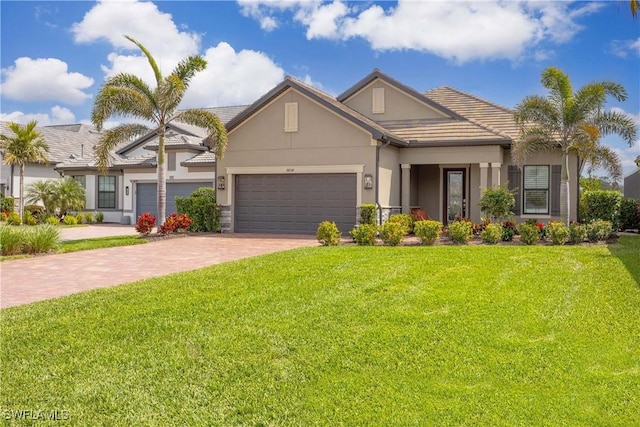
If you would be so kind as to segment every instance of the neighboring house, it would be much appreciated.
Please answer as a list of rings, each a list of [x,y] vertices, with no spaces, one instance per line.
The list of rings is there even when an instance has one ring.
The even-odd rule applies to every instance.
[[[229,143],[225,156],[217,164],[217,201],[222,207],[224,232],[315,233],[319,222],[326,220],[335,221],[344,234],[357,223],[358,205],[371,203],[379,206],[380,220],[395,212],[409,213],[414,209],[425,210],[430,217],[446,223],[458,215],[480,222],[481,214],[477,204],[483,188],[500,184],[517,190],[515,214],[519,222],[531,217],[546,221],[559,218],[561,152],[531,156],[521,168],[514,165],[510,153],[510,145],[518,135],[512,111],[456,89],[444,86],[421,94],[377,70],[335,98],[293,78],[287,78],[228,123]],[[577,158],[571,157],[571,219],[575,219],[577,203]]]
[[[56,164],[75,158],[93,157],[93,148],[100,136],[93,126],[81,124],[67,125],[44,126],[36,128],[42,135],[49,148],[47,156],[48,164],[40,163],[32,163],[25,165],[24,180],[25,189],[32,183],[39,180],[56,179],[62,175],[54,169]],[[20,172],[18,166],[6,165],[2,154],[0,151],[0,193],[6,196],[14,197],[17,205],[19,197],[19,180]],[[8,128],[8,122],[0,122],[0,133],[10,136],[14,133]]]
[[[111,152],[107,174],[100,174],[95,156],[68,159],[56,165],[56,170],[67,176],[71,176],[83,182],[87,191],[86,210],[103,212],[106,222],[135,223],[135,219],[145,211],[157,215],[157,168],[156,157],[158,146],[157,132],[153,131]],[[173,122],[168,125],[165,139],[167,190],[167,215],[176,211],[175,196],[186,197],[199,187],[212,187],[215,178],[216,158],[203,143],[207,135],[203,129],[182,123]],[[247,106],[232,106],[206,109],[216,114],[225,124]]]
[[[624,197],[629,198],[640,199],[640,168],[635,170],[635,171],[624,177]]]

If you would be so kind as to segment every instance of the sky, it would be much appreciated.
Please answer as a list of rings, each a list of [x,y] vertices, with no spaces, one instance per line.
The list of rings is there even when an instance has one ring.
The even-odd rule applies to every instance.
[[[93,100],[105,79],[120,72],[131,72],[153,82],[149,66],[137,48],[124,35],[138,39],[154,56],[165,74],[188,55],[203,55],[209,67],[193,79],[181,107],[206,107],[250,104],[290,75],[336,97],[376,68],[420,92],[446,84],[512,109],[527,95],[545,95],[539,76],[546,67],[557,66],[569,75],[575,90],[592,81],[612,80],[623,85],[629,97],[623,103],[611,99],[606,106],[627,112],[640,126],[640,16],[633,20],[628,1],[585,2],[480,0],[476,1],[315,1],[277,0],[199,1],[14,1],[0,0],[0,120],[23,123],[36,118],[40,125],[89,123]],[[636,170],[634,160],[640,153],[640,139],[631,147],[618,136],[605,136],[603,143],[612,147],[622,159],[624,175]]]

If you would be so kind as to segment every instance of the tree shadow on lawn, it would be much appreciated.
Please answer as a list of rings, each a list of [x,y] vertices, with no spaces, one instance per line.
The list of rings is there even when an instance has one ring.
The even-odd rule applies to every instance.
[[[640,286],[640,234],[638,235],[624,235],[620,237],[617,243],[609,244],[608,248],[611,254],[620,260],[639,286]]]

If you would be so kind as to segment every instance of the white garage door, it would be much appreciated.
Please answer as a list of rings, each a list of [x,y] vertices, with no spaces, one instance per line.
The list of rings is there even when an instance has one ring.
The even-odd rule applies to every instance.
[[[267,174],[263,175],[236,175],[235,180],[235,232],[268,233],[301,234],[315,234],[319,223],[325,220],[335,221],[342,233],[346,234],[354,227],[356,218],[356,174],[292,174],[286,175]]]
[[[138,183],[136,195],[136,217],[145,212],[150,212],[157,217],[157,185],[154,183]],[[212,182],[191,182],[187,183],[167,183],[166,216],[177,211],[175,201],[175,196],[185,197],[189,196],[192,192],[201,187],[212,187]]]

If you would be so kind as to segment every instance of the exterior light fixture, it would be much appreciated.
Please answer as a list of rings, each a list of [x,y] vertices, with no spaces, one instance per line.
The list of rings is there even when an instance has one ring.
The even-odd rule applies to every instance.
[[[125,189],[125,195],[129,196],[127,195],[129,195],[129,186],[126,186]]]
[[[372,189],[373,187],[373,179],[372,174],[365,174],[363,183],[364,189]]]
[[[225,177],[223,176],[219,176],[217,179],[217,189],[220,190],[224,190],[225,188]]]

